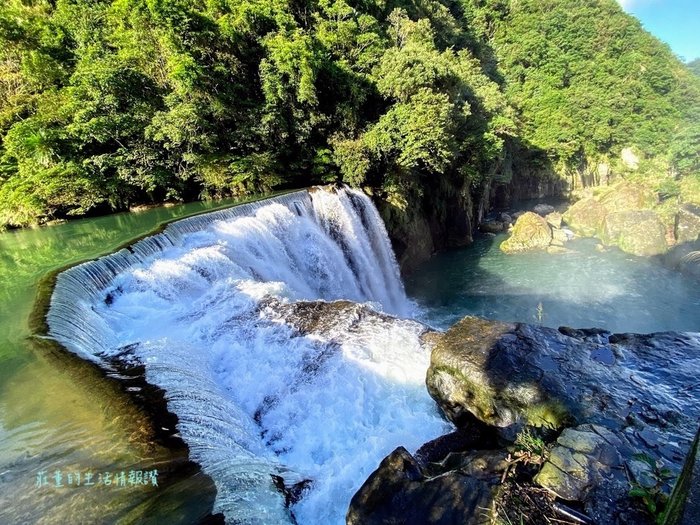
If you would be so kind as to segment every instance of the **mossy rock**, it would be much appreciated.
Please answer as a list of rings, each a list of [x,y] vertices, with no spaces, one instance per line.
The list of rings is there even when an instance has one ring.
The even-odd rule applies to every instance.
[[[563,218],[561,213],[555,211],[550,213],[545,216],[545,219],[551,227],[557,229],[561,228]]]
[[[607,216],[612,213],[636,210],[650,210],[658,204],[658,196],[654,190],[643,185],[629,182],[623,182],[609,188],[604,189],[596,196],[590,196],[582,199],[573,204],[563,215],[563,219],[570,228],[580,235],[585,236],[600,236]]]
[[[607,213],[606,209],[602,204],[592,197],[588,197],[580,200],[573,204],[563,215],[564,222],[577,234],[588,237],[596,235],[600,229]]]
[[[654,190],[643,185],[628,182],[624,182],[613,187],[600,198],[600,202],[608,213],[632,210],[645,210],[652,209],[658,202],[658,196]]]
[[[680,207],[676,216],[674,231],[676,240],[679,243],[693,242],[700,238],[700,207],[687,204]]]
[[[619,212],[611,213],[606,216],[600,236],[604,244],[617,246],[624,252],[639,256],[650,256],[664,254],[668,249],[666,238],[666,229],[657,214],[650,210],[630,210]]]
[[[486,424],[499,428],[502,436],[511,439],[524,426],[544,426],[559,429],[570,417],[565,406],[540,388],[541,371],[535,367],[524,368],[510,359],[519,360],[518,353],[510,349],[510,345],[517,345],[516,325],[471,317],[466,317],[443,334],[436,343],[431,355],[431,364],[427,372],[426,383],[429,393],[437,402],[447,417],[459,427],[474,417]],[[500,363],[500,358],[505,358],[508,363]]]
[[[500,249],[506,253],[514,253],[538,249],[545,249],[550,243],[552,239],[552,231],[550,226],[542,216],[532,212],[527,212],[518,218],[512,230],[510,237],[500,244]]]

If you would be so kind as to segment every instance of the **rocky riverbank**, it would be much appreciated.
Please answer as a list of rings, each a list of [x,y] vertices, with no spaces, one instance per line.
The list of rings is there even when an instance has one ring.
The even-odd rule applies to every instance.
[[[542,513],[565,523],[652,523],[660,516],[695,435],[700,414],[700,401],[695,393],[700,356],[700,335],[688,333],[612,334],[603,330],[552,329],[520,323],[510,324],[467,317],[444,333],[426,331],[422,340],[433,349],[426,382],[428,391],[458,432],[421,448],[413,457],[402,447],[389,454],[354,497],[347,515],[347,523],[489,523],[499,519],[505,523],[544,523]]]
[[[659,199],[659,194],[643,185],[624,181],[612,186],[587,190],[581,199],[559,212],[551,205],[540,203],[527,212],[503,212],[492,214],[479,224],[479,230],[488,235],[509,231],[509,238],[500,244],[505,253],[518,253],[533,250],[545,250],[550,253],[567,253],[566,242],[575,237],[595,237],[601,242],[601,249],[616,248],[633,255],[645,257],[654,257],[666,266],[700,278],[700,207],[692,203]]]

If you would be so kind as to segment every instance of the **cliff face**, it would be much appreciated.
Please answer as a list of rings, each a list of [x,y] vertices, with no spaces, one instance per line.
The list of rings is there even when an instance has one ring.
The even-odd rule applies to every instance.
[[[395,253],[403,274],[410,273],[435,252],[465,246],[471,243],[478,226],[486,214],[493,209],[508,208],[520,200],[533,199],[561,198],[567,195],[571,184],[566,178],[556,173],[553,168],[545,163],[533,162],[526,153],[509,148],[505,157],[490,168],[485,181],[475,188],[467,182],[442,183],[435,186],[425,186],[420,194],[408,191],[393,194],[373,193],[375,203],[386,225]]]
[[[428,188],[420,195],[410,193],[375,196],[375,202],[386,225],[402,274],[410,273],[435,252],[451,248],[465,246],[472,242],[473,233],[478,222],[479,209],[486,208],[481,205],[482,198],[470,191],[468,186],[443,186],[439,188]]]

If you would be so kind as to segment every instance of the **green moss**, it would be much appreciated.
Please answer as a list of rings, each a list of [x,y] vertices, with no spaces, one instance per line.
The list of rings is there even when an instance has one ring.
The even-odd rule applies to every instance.
[[[546,427],[558,429],[564,427],[571,420],[570,413],[563,403],[555,400],[547,400],[549,401],[540,402],[523,408],[524,417],[528,425],[538,427]]]
[[[463,396],[465,404],[469,410],[475,417],[488,424],[494,424],[496,415],[494,400],[496,396],[493,390],[468,378],[459,369],[445,365],[438,365],[430,368],[430,373],[433,377],[441,373],[445,374],[457,380],[463,387],[460,392]]]
[[[510,253],[531,250],[531,249],[546,248],[550,243],[552,239],[552,231],[545,219],[534,213],[527,212],[519,217],[514,226],[510,237],[500,245],[500,249],[506,253]]]

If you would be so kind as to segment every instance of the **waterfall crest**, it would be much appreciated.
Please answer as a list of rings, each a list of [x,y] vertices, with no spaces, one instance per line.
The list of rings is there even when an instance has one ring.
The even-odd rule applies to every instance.
[[[342,523],[349,498],[383,457],[398,445],[416,448],[446,429],[423,385],[430,355],[419,340],[424,327],[411,321],[373,323],[325,336],[304,336],[290,326],[268,300],[288,305],[303,300],[350,300],[399,317],[407,317],[411,311],[384,225],[371,201],[358,190],[343,189],[303,191],[173,222],[164,231],[108,256],[71,268],[58,276],[47,318],[49,334],[71,351],[106,368],[114,358],[125,364],[144,364],[147,381],[164,389],[169,409],[178,416],[178,428],[192,455],[217,484],[216,511],[222,511],[230,523],[291,523],[282,495],[272,487],[271,474],[282,476],[288,482],[313,479],[313,486],[293,510],[300,523]]]

